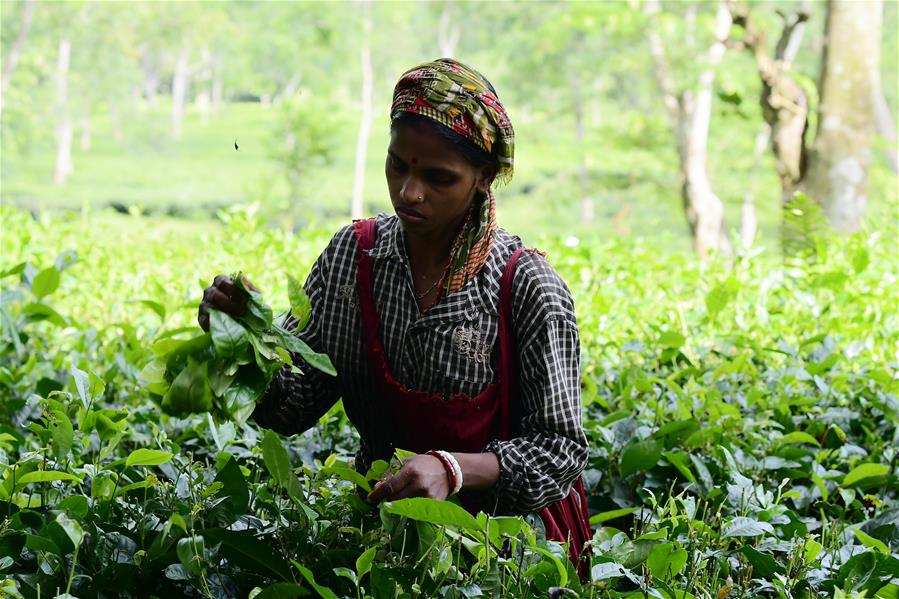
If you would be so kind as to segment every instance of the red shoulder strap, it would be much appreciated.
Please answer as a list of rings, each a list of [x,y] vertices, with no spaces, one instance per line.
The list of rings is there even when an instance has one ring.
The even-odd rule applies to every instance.
[[[368,348],[375,348],[379,346],[380,341],[380,320],[376,310],[373,289],[373,258],[365,251],[374,247],[376,235],[376,220],[372,219],[358,220],[353,223],[354,233],[357,239],[358,245],[356,264],[357,264],[357,273],[356,277],[361,319],[362,336]],[[376,372],[376,364],[372,362],[373,371]]]
[[[518,261],[523,253],[527,251],[534,251],[524,248],[518,248],[511,256],[504,270],[501,281],[500,294],[500,304],[503,311],[507,317],[511,318],[512,302],[512,296],[513,292],[512,288],[514,275]]]
[[[376,221],[374,217],[369,219],[357,220],[353,222],[353,229],[359,245],[359,250],[369,250],[373,248],[376,240]]]
[[[498,437],[505,440],[514,436],[520,408],[520,401],[518,389],[518,367],[517,344],[514,329],[513,304],[513,281],[518,261],[525,252],[530,253],[536,251],[525,248],[518,248],[511,256],[505,268],[500,282],[499,303],[499,326],[498,335],[499,347],[497,365],[501,398]]]

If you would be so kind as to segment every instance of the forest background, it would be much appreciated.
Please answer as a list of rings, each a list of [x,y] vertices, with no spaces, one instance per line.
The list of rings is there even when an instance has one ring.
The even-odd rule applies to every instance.
[[[709,2],[473,3],[432,2],[338,3],[44,3],[28,1],[2,4],[2,201],[34,210],[115,210],[154,218],[169,214],[208,226],[220,208],[255,203],[269,219],[296,224],[390,210],[382,175],[392,85],[405,68],[441,56],[452,56],[476,66],[492,80],[517,129],[515,181],[498,193],[501,223],[529,239],[540,233],[664,237],[672,250],[690,248],[682,184],[696,168],[679,155],[679,128],[699,129],[691,150],[719,203],[696,205],[701,212],[723,211],[718,226],[735,246],[777,242],[782,216],[778,165],[759,98],[764,90],[758,53],[747,49],[748,29],[722,22],[717,4]],[[868,22],[836,48],[845,58],[881,53],[860,84],[871,97],[845,109],[861,116],[854,127],[878,131],[861,143],[871,151],[869,214],[877,221],[896,218],[895,127],[897,104],[897,2],[848,4],[882,10],[882,23]],[[792,41],[786,69],[807,97],[808,145],[816,134],[827,12],[826,2],[750,2],[752,27],[768,36],[758,45],[774,58],[777,40]]]
[[[899,200],[896,127],[899,96],[899,2],[859,0],[751,2],[114,2],[0,1],[0,594],[15,597],[202,596],[473,596],[692,597],[899,597]],[[449,502],[366,505],[352,491],[384,472],[356,473],[348,465],[359,442],[339,402],[311,430],[286,440],[218,409],[225,396],[253,402],[268,380],[225,373],[206,359],[250,361],[266,372],[288,357],[230,330],[231,348],[201,335],[195,319],[202,291],[217,273],[248,272],[276,313],[303,303],[297,284],[336,229],[355,218],[390,210],[383,173],[392,85],[405,69],[444,55],[476,66],[493,82],[516,128],[515,178],[497,191],[499,223],[542,250],[572,290],[579,322],[583,413],[590,454],[584,476],[593,531],[589,580],[580,581],[559,545],[545,542],[524,519],[475,518]],[[197,400],[189,416],[165,410],[173,389]]]

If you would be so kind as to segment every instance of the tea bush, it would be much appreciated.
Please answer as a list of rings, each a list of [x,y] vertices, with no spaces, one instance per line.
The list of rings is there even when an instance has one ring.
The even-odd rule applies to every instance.
[[[275,308],[287,308],[287,274],[301,279],[335,227],[320,225],[298,232],[264,227],[250,206],[222,213],[223,226],[190,226],[174,221],[90,215],[65,219],[3,208],[0,390],[0,592],[13,597],[245,597],[568,597],[899,597],[899,482],[896,471],[899,442],[899,339],[897,231],[889,228],[841,239],[822,239],[791,261],[761,250],[704,265],[687,255],[666,253],[649,241],[546,238],[538,244],[573,289],[582,336],[584,424],[592,447],[585,477],[595,534],[590,550],[591,580],[579,581],[559,544],[544,540],[538,519],[473,516],[452,503],[419,499],[369,506],[354,493],[390,465],[378,462],[369,473],[356,473],[347,465],[357,442],[339,403],[313,429],[287,441],[250,423],[216,422],[207,414],[176,418],[162,413],[139,376],[160,336],[191,336],[202,289],[217,272],[246,271]]]

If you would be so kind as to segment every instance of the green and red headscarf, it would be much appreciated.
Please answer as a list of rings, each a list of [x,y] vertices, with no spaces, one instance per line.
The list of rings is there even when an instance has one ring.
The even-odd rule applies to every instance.
[[[447,127],[497,159],[499,168],[496,179],[504,183],[511,180],[513,172],[514,146],[514,131],[504,108],[487,80],[477,71],[455,60],[445,58],[419,65],[405,72],[395,86],[391,111],[391,120],[404,112],[423,115]],[[489,256],[496,230],[495,199],[490,189],[484,201],[473,206],[451,249],[451,255],[443,289],[446,295],[460,289],[479,272]]]

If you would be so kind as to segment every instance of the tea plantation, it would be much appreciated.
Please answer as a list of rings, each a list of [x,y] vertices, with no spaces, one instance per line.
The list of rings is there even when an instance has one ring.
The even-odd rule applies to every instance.
[[[277,312],[287,309],[287,274],[301,280],[337,226],[321,225],[299,231],[265,227],[250,208],[223,212],[221,225],[98,214],[50,217],[2,207],[2,333],[0,345],[0,596],[21,597],[480,597],[659,597],[663,598],[810,597],[899,597],[899,309],[899,263],[896,226],[841,239],[819,238],[787,260],[773,250],[750,250],[732,260],[702,264],[690,255],[672,254],[646,241],[548,237],[537,244],[570,285],[575,298],[582,340],[584,424],[592,447],[585,477],[594,529],[590,580],[579,580],[560,545],[545,540],[536,519],[475,517],[453,503],[414,498],[370,507],[354,492],[379,472],[355,473],[349,465],[357,441],[339,403],[307,434],[284,440],[271,431],[197,415],[182,419],[163,415],[141,375],[160,339],[177,339],[198,333],[195,317],[202,290],[216,273],[245,271]]]

